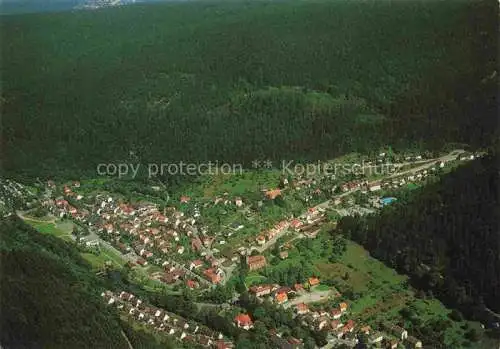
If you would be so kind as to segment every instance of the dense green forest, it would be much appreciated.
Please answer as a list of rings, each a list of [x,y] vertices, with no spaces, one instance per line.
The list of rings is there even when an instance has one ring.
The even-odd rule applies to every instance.
[[[434,294],[447,304],[461,310],[464,315],[477,318],[487,323],[498,322],[499,315],[495,321],[491,312],[485,312],[485,306],[496,312],[500,312],[500,240],[498,216],[500,218],[499,193],[499,175],[498,166],[500,159],[499,155],[491,155],[460,167],[440,180],[398,200],[398,203],[384,209],[380,215],[374,215],[367,218],[355,217],[347,217],[341,220],[339,227],[346,235],[365,246],[373,256],[382,260],[406,274],[410,275],[415,286]]]
[[[10,175],[43,176],[95,176],[96,164],[130,160],[131,151],[136,162],[225,160],[244,164],[256,158],[307,159],[329,158],[352,151],[369,151],[386,144],[401,148],[437,148],[448,142],[463,142],[476,146],[487,145],[495,134],[497,83],[496,67],[498,2],[492,1],[423,1],[379,2],[370,1],[258,2],[245,1],[168,3],[65,13],[35,14],[3,17],[1,22],[2,62],[2,168]]]
[[[106,308],[98,293],[101,286],[95,276],[90,272],[90,268],[71,245],[55,237],[40,234],[16,218],[3,218],[0,224],[0,250],[1,254],[0,273],[0,308],[2,312],[0,319],[0,340],[4,349],[41,348],[128,348],[118,318]]]

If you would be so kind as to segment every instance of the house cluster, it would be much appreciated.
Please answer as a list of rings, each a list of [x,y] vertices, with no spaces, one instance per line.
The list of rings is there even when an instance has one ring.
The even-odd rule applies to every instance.
[[[160,212],[155,204],[139,204],[137,208],[125,203],[119,203],[111,197],[99,200],[97,208],[95,212],[99,219],[95,225],[97,232],[105,236],[123,250],[123,237],[133,241],[131,245],[138,255],[149,260],[154,256],[162,255],[183,254],[186,248],[181,241],[182,237],[192,235],[192,226],[195,222],[194,218],[185,217],[183,212],[179,211],[172,207]]]
[[[220,204],[225,206],[229,206],[234,205],[239,208],[243,206],[244,204],[243,199],[240,197],[229,198],[229,193],[225,192],[222,196],[223,197],[217,196],[213,199],[213,205],[215,206]],[[208,207],[209,203],[205,203],[205,207]]]
[[[189,217],[174,207],[169,207],[160,212],[157,205],[151,203],[129,204],[109,195],[98,194],[87,207],[91,209],[78,209],[69,203],[69,197],[76,197],[72,189],[80,186],[75,182],[72,187],[64,186],[63,190],[65,197],[47,202],[49,206],[61,214],[69,214],[86,225],[88,229],[95,232],[125,254],[133,251],[138,257],[136,263],[143,266],[151,263],[165,268],[165,275],[159,279],[168,283],[173,283],[188,276],[186,283],[191,288],[199,287],[199,283],[195,282],[196,276],[202,277],[213,283],[219,283],[223,274],[218,267],[217,260],[212,256],[207,256],[203,248],[209,248],[214,240],[203,228],[200,233],[194,234],[196,217]],[[184,266],[170,261],[173,255],[182,260],[190,247],[195,252],[205,257],[203,262],[195,261],[195,266],[190,266],[189,262]],[[179,201],[186,203],[190,201],[190,197],[182,196]]]
[[[358,190],[365,193],[368,192],[374,192],[382,189],[382,185],[381,182],[377,181],[373,182],[369,182],[365,180],[354,180],[341,184],[340,188],[343,193]]]
[[[281,286],[277,284],[264,284],[251,286],[248,291],[257,297],[261,298],[265,297],[269,297],[277,304],[283,304],[289,301],[289,298],[294,297],[298,295],[302,295],[307,294],[304,285],[299,282],[292,287],[285,286]],[[315,277],[311,277],[307,280],[306,284],[311,287],[316,286],[320,284],[320,280]]]
[[[263,246],[268,242],[279,237],[290,228],[297,233],[303,233],[306,237],[315,238],[320,230],[320,226],[327,218],[325,214],[325,210],[321,208],[312,207],[314,208],[309,208],[307,213],[304,217],[294,218],[287,220],[283,220],[274,225],[274,227],[258,235],[255,240],[258,246]],[[283,250],[283,253],[279,255],[283,259],[287,258],[287,252]]]
[[[277,223],[270,229],[261,233],[261,234],[257,236],[256,241],[258,245],[264,245],[266,242],[271,240],[278,236],[282,233],[290,226],[290,222],[286,221],[287,220],[283,220]]]
[[[30,200],[35,198],[35,195],[32,193],[25,187],[19,183],[8,179],[4,179],[0,178],[0,213],[4,214],[11,210],[15,207],[14,203],[20,201],[26,202]]]
[[[308,327],[314,331],[319,331],[323,330],[328,331],[328,335],[332,338],[334,337],[340,339],[355,339],[355,335],[354,330],[357,324],[351,319],[347,319],[348,308],[348,304],[342,301],[338,306],[329,311],[322,310],[320,311],[311,311],[307,304],[302,303],[298,304],[294,307],[294,311],[301,321],[303,325]]]
[[[324,177],[318,177],[314,178],[306,177],[302,175],[298,175],[295,179],[292,179],[289,184],[287,179],[281,179],[281,185],[285,187],[289,187],[295,190],[301,194],[299,196],[303,202],[307,203],[321,195],[328,192],[333,193],[336,187],[332,187],[325,185],[320,186],[320,182],[331,179],[335,179],[335,175]]]
[[[388,323],[385,323],[381,325],[387,334],[388,332],[391,336],[386,336],[385,339],[394,345],[389,348],[397,348],[397,344],[393,343],[399,342],[407,348],[412,349],[417,349],[422,348],[422,341],[413,336],[409,335],[407,330],[397,325]],[[393,339],[388,338],[392,336],[392,338]]]
[[[183,318],[175,314],[168,312],[163,309],[148,305],[134,295],[123,291],[119,295],[109,291],[104,291],[101,295],[108,306],[114,306],[122,313],[126,314],[133,319],[146,325],[158,332],[182,342],[191,343],[196,343],[207,348],[232,348],[232,343],[224,339],[222,335],[206,327]]]
[[[317,207],[313,207],[308,209],[306,216],[303,218],[295,218],[290,222],[290,226],[297,232],[301,233],[305,236],[309,238],[315,238],[320,230],[321,224],[327,220],[324,209]]]
[[[340,187],[341,191],[343,192],[347,192],[359,189],[367,185],[367,182],[366,181],[354,180],[342,184]]]
[[[436,161],[433,165],[427,169],[421,169],[417,171],[383,181],[380,184],[380,189],[396,189],[403,186],[408,184],[421,182],[427,179],[431,174],[436,173],[440,169],[444,168],[446,165],[446,161]],[[474,155],[468,155],[464,157],[460,156],[459,159],[464,160],[470,160],[474,159]]]
[[[408,184],[421,182],[427,179],[427,178],[431,173],[436,171],[437,167],[432,167],[428,170],[426,169],[402,176],[397,177],[390,180],[383,181],[380,186],[384,189],[396,189],[403,186]],[[438,167],[444,167],[444,163],[442,161]]]
[[[275,303],[280,304],[287,302],[290,294],[296,293],[292,288],[288,287],[283,287],[277,284],[264,284],[262,285],[256,285],[249,288],[249,292],[257,297],[271,297]]]
[[[211,284],[217,284],[221,282],[224,275],[222,271],[218,266],[218,262],[214,257],[205,256],[205,258],[193,260],[184,266],[176,262],[167,260],[163,261],[160,258],[161,265],[165,271],[164,275],[160,277],[160,280],[168,284],[172,284],[177,282],[180,280],[184,280],[187,287],[191,289],[196,289],[203,285],[207,286]]]
[[[176,281],[185,280],[187,286],[189,279],[190,275],[186,276],[187,272],[184,268],[179,267],[168,261],[163,261],[162,266],[164,269],[164,274],[160,275],[159,280],[167,284],[172,284],[178,282]],[[198,288],[199,284],[197,282],[196,284],[190,283],[191,286],[195,286],[191,288]],[[138,260],[137,262],[140,264],[145,260]]]
[[[270,329],[268,333],[270,342],[274,344],[276,348],[285,349],[299,349],[303,348],[303,344],[302,340],[290,336],[286,338],[280,333],[275,329]],[[250,330],[254,327],[254,323],[252,319],[249,314],[241,313],[236,315],[234,319],[234,323],[238,328],[246,330]]]
[[[365,335],[369,345],[383,348],[394,349],[403,347],[411,349],[417,349],[422,348],[422,342],[413,336],[409,336],[407,331],[403,328],[399,326],[391,324],[382,324],[382,331],[373,330],[370,326],[357,324],[353,319],[349,319],[349,305],[345,302],[340,302],[338,306],[328,311],[324,310],[318,310],[314,311],[310,310],[307,304],[302,303],[298,304],[294,307],[294,311],[301,321],[303,325],[314,331],[328,331],[328,339],[340,339],[347,340],[353,343],[357,343],[359,334]]]
[[[234,322],[237,327],[240,328],[247,330],[253,328],[253,322],[249,314],[241,313],[237,315],[236,315],[234,319]]]
[[[475,154],[469,153],[465,153],[458,156],[458,160],[463,161],[468,161],[476,159],[474,158],[478,158],[482,157],[482,154],[476,153]]]
[[[304,348],[304,346],[303,341],[297,338],[290,336],[286,338],[283,335],[283,333],[279,333],[276,329],[270,329],[268,333],[270,342],[273,344],[275,348],[284,349],[300,349]]]
[[[265,268],[267,264],[265,256],[261,255],[256,255],[252,256],[247,256],[246,261],[248,267],[250,271],[252,271],[260,269]]]
[[[42,202],[42,205],[48,208],[49,212],[56,216],[61,218],[66,217],[70,217],[78,221],[84,222],[90,215],[90,212],[85,209],[79,209],[72,205],[66,200],[62,196],[53,200],[47,200]]]
[[[89,210],[85,209],[80,209],[69,203],[68,200],[75,201],[81,201],[85,196],[75,193],[73,190],[80,187],[80,182],[75,181],[70,185],[64,185],[62,192],[63,195],[59,196],[54,199],[48,198],[42,202],[42,206],[46,207],[53,215],[60,218],[69,217],[81,222],[86,222],[91,214]],[[58,189],[53,181],[47,181],[47,189],[52,190]]]
[[[340,187],[343,193],[359,190],[363,193],[374,192],[384,189],[395,189],[408,184],[425,180],[430,174],[445,166],[445,162],[441,161],[437,161],[433,166],[428,169],[423,169],[415,172],[385,180],[371,182],[359,180],[355,180],[344,183]],[[334,204],[338,205],[342,202],[339,198]]]

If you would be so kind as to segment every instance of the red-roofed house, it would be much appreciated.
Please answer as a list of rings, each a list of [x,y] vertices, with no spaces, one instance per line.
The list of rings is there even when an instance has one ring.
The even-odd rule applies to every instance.
[[[298,339],[294,337],[290,337],[289,336],[288,341],[293,347],[294,348],[300,347],[302,344],[302,340]]]
[[[230,349],[234,347],[233,343],[224,341],[225,340],[218,340],[216,343],[216,348],[219,349]]]
[[[363,334],[369,335],[371,330],[371,327],[367,325],[368,326],[364,326],[360,328],[360,332],[365,333]]]
[[[217,274],[213,268],[209,268],[211,269],[206,269],[203,273],[205,277],[213,283],[216,284],[220,282],[221,280],[220,276]]]
[[[353,320],[348,320],[347,322],[342,329],[343,333],[352,332],[355,326],[355,324]]]
[[[198,259],[199,260],[195,260],[191,262],[189,268],[191,269],[189,270],[196,269],[200,269],[198,268],[202,267],[203,263],[202,261]]]
[[[213,342],[211,338],[206,336],[200,336],[199,338],[199,342],[202,346],[207,347],[211,346]]]
[[[295,220],[292,220],[290,224],[292,228],[297,230],[303,223],[298,219],[293,219]]]
[[[206,236],[202,238],[203,244],[205,247],[209,248],[215,239],[214,237]]]
[[[239,328],[244,328],[242,329],[248,330],[253,327],[253,323],[249,315],[247,314],[239,314],[235,317],[234,321]]]
[[[265,194],[268,199],[273,200],[278,196],[282,195],[281,194],[281,190],[279,189],[275,189],[271,190],[267,190]]]
[[[136,262],[138,264],[142,266],[144,266],[148,264],[147,261],[143,260],[145,259],[139,258],[138,258]]]
[[[188,203],[190,201],[190,197],[186,196],[181,196],[180,198],[180,202],[183,203]]]
[[[308,308],[307,304],[303,303],[300,303],[295,306],[295,312],[300,315],[300,314],[304,314],[309,312],[309,308]]]
[[[333,319],[338,319],[342,316],[342,312],[338,309],[333,309],[330,314]]]
[[[286,293],[282,292],[284,293],[277,293],[275,297],[276,302],[279,304],[280,304],[284,303],[288,301],[288,297]]]
[[[64,207],[68,205],[68,201],[60,199],[61,200],[56,200],[55,202],[56,206],[60,207]]]
[[[249,291],[259,297],[261,296],[270,294],[272,290],[272,286],[270,285],[256,285],[258,286],[253,286],[249,288]]]
[[[209,263],[210,263],[211,267],[217,267],[219,264],[218,260],[213,256],[207,256],[209,255],[205,256],[205,260]]]
[[[197,237],[191,240],[191,246],[193,250],[198,252],[199,251],[201,250],[202,244],[201,240]]]
[[[300,292],[305,291],[303,285],[299,283],[298,283],[294,285],[293,288],[296,292]]]
[[[260,245],[264,245],[266,241],[266,239],[264,235],[259,235],[256,239],[257,243]]]
[[[343,312],[347,311],[348,307],[347,303],[343,302],[339,304],[340,311]]]
[[[266,260],[264,256],[262,255],[258,255],[254,256],[249,256],[247,259],[247,264],[250,270],[251,271],[255,270],[260,269],[266,266]]]
[[[198,287],[198,283],[196,281],[192,280],[187,280],[186,283],[187,287],[193,289],[197,288]]]
[[[320,284],[320,280],[319,279],[315,277],[312,277],[308,279],[308,282],[311,287],[314,286],[318,285]]]

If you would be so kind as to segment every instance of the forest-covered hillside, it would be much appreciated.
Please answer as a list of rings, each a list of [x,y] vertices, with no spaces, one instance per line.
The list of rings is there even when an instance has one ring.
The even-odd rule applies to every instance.
[[[0,225],[0,308],[2,312],[0,319],[0,340],[4,349],[51,348],[115,348],[120,349],[128,347],[117,317],[106,308],[98,293],[102,286],[74,248],[66,242],[52,236],[40,234],[16,218],[2,218]]]
[[[447,304],[458,308],[469,317],[476,317],[487,323],[495,322],[484,315],[486,306],[498,313],[500,312],[500,237],[499,228],[500,206],[498,201],[500,191],[498,166],[500,158],[492,155],[462,166],[438,182],[425,187],[416,193],[400,198],[396,204],[383,210],[381,214],[367,218],[355,217],[344,218],[339,226],[342,231],[356,241],[362,244],[377,258],[411,276],[417,287],[432,292]]]
[[[36,14],[3,17],[1,22],[2,62],[3,169],[10,174],[45,175],[94,175],[97,163],[128,160],[131,151],[143,162],[222,160],[245,163],[257,158],[329,158],[351,151],[369,151],[381,145],[397,147],[439,147],[448,142],[463,142],[475,145],[488,144],[495,130],[496,108],[497,1],[385,2],[362,1],[266,2],[232,1],[228,2],[198,2],[139,5],[88,12]]]

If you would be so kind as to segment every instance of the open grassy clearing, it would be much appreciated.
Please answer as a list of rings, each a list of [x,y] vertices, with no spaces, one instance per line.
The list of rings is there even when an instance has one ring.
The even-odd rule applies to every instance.
[[[205,198],[209,198],[226,193],[230,196],[244,196],[250,194],[258,193],[262,189],[269,189],[274,188],[279,181],[282,172],[275,170],[258,171],[247,171],[234,175],[220,175],[207,178],[207,182],[202,187]]]
[[[399,274],[395,271],[387,267],[381,262],[369,256],[368,252],[359,245],[350,241],[347,245],[347,251],[342,257],[341,262],[349,267],[352,266],[354,270],[360,272],[376,284],[382,284],[386,283],[393,284],[399,284],[407,279],[407,277]]]
[[[118,265],[123,266],[126,262],[121,256],[112,250],[104,246],[101,246],[100,249],[100,253],[113,262]]]
[[[48,222],[47,223],[38,221],[34,221],[29,219],[25,219],[25,222],[32,226],[38,231],[45,234],[49,234],[62,239],[66,241],[73,241],[71,234],[73,228],[69,229],[68,223],[60,224],[56,223],[56,224]]]
[[[106,261],[110,260],[103,254],[101,254],[97,255],[89,252],[83,252],[85,253],[81,253],[81,256],[90,263],[93,269],[100,269],[104,267],[106,262]]]
[[[24,221],[41,233],[45,234],[49,234],[69,242],[75,242],[71,235],[73,228],[73,223],[68,221],[62,221],[54,223],[34,221],[26,218]],[[101,246],[97,255],[90,252],[81,252],[82,257],[90,263],[94,269],[98,269],[104,267],[106,261],[111,261],[114,266],[121,267],[127,262],[119,255],[110,249],[104,246]]]

